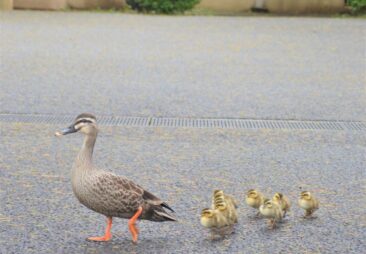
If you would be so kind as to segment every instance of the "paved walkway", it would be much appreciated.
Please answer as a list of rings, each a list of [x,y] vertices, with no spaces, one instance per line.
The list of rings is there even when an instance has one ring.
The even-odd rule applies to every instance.
[[[141,253],[362,253],[366,244],[365,203],[361,198],[365,196],[366,132],[349,129],[341,130],[206,129],[192,128],[102,126],[95,153],[97,164],[119,174],[124,174],[168,201],[177,212],[180,223],[164,223],[140,222],[140,243],[136,246],[131,243],[126,221],[117,219],[113,229],[114,237],[111,243],[93,243],[85,241],[86,237],[104,233],[104,217],[94,213],[80,205],[72,194],[69,171],[83,138],[78,134],[56,139],[52,134],[65,125],[0,121],[0,253]],[[0,13],[0,54],[0,113],[57,114],[77,114],[85,110],[101,115],[135,116],[194,117],[362,121],[366,120],[364,40],[365,21],[356,19],[298,18],[184,17],[123,15],[118,13],[38,12]],[[239,200],[239,221],[234,234],[221,241],[210,242],[208,232],[199,225],[199,214],[202,208],[209,206],[211,191],[220,187]],[[254,217],[255,213],[244,204],[244,192],[250,188],[258,188],[268,195],[280,190],[289,196],[294,206],[288,218],[275,230],[268,230],[264,221]],[[321,207],[313,220],[304,220],[296,202],[299,192],[305,189],[313,191],[320,199]]]
[[[61,114],[88,111],[97,113],[136,116],[148,116],[227,117],[246,118],[366,120],[365,69],[365,36],[366,24],[363,19],[214,17],[184,17],[123,15],[118,13],[17,12],[1,14],[1,81],[0,112],[55,113]]]

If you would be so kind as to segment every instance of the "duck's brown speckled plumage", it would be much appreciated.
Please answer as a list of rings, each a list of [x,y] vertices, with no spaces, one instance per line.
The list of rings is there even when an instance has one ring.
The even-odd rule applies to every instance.
[[[94,125],[86,127],[90,129],[82,131],[85,135],[84,143],[76,159],[72,169],[72,188],[75,195],[80,202],[87,207],[92,210],[110,217],[130,218],[135,214],[139,207],[142,207],[142,213],[139,219],[144,219],[154,221],[175,221],[175,218],[164,211],[163,207],[173,211],[167,204],[149,192],[125,177],[121,176],[99,169],[93,165],[92,160],[93,150],[98,130]],[[83,114],[76,118],[75,123],[79,122],[82,117],[92,118],[90,116]]]

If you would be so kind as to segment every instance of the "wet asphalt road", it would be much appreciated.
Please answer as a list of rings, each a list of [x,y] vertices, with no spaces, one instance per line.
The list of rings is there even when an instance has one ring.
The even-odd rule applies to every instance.
[[[99,166],[127,176],[168,202],[177,212],[179,223],[165,223],[139,222],[140,237],[138,246],[132,244],[126,220],[116,219],[113,229],[114,239],[109,243],[94,243],[85,241],[86,237],[103,234],[105,225],[104,217],[81,206],[72,195],[69,170],[83,139],[78,134],[56,139],[53,132],[66,126],[0,122],[0,253],[294,253],[363,253],[366,243],[366,177],[366,135],[363,131],[206,129],[145,127],[102,127],[95,152],[95,161]],[[30,113],[77,114],[84,111],[106,114],[142,116],[269,118],[274,119],[349,120],[364,121],[366,107],[364,44],[365,21],[356,19],[299,18],[189,17],[168,17],[94,13],[17,12],[1,14],[0,113]],[[239,221],[234,234],[218,241],[210,241],[208,232],[199,225],[199,211],[210,204],[211,190],[221,188],[239,200]],[[288,218],[275,230],[268,230],[264,221],[254,217],[255,213],[243,203],[245,190],[257,187],[269,196],[278,190],[288,195],[294,206]],[[305,189],[314,192],[322,204],[314,219],[304,220],[296,202],[299,192]]]

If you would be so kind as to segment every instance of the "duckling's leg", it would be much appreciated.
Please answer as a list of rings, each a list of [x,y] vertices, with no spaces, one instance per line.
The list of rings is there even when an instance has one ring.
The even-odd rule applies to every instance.
[[[311,216],[312,214],[312,210],[306,210],[305,217],[306,218]]]
[[[132,239],[134,243],[137,243],[138,234],[138,230],[135,225],[135,223],[138,218],[141,214],[143,209],[141,208],[143,207],[139,207],[137,211],[131,219],[130,219],[128,223],[129,229],[132,235]]]
[[[212,230],[211,229],[210,236],[210,240],[213,240],[211,241],[215,240],[215,232]]]
[[[93,241],[109,241],[112,237],[112,235],[110,231],[111,231],[112,225],[112,217],[107,217],[107,225],[105,233],[105,235],[100,237],[89,237],[88,240]]]
[[[276,225],[274,224],[276,223],[274,219],[270,219],[269,222],[269,229],[274,229]]]

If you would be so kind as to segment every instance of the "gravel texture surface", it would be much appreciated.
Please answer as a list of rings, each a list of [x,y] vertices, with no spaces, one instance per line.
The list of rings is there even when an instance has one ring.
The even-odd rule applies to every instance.
[[[314,18],[243,17],[194,17],[126,15],[120,13],[54,12],[28,12],[17,11],[9,13],[0,13],[1,22],[0,45],[1,62],[0,112],[45,113],[72,114],[85,111],[108,115],[214,117],[307,119],[366,120],[365,62],[366,42],[366,22],[362,19]]]
[[[139,222],[140,232],[139,245],[132,244],[126,220],[116,219],[112,230],[114,237],[110,243],[94,243],[85,241],[87,237],[103,234],[105,226],[105,218],[83,207],[71,193],[70,168],[83,139],[79,134],[56,139],[53,132],[66,126],[0,122],[0,254],[36,253],[266,253],[363,253],[366,245],[366,177],[366,134],[360,131],[207,129],[147,127],[102,127],[95,152],[95,161],[99,166],[127,176],[165,200],[177,211],[178,223]],[[365,21],[360,19],[246,17],[200,17],[127,15],[115,13],[13,11],[0,13],[0,113],[78,114],[84,111],[107,115],[132,116],[199,117],[366,121],[365,58]],[[201,209],[210,205],[212,189],[222,188],[239,201],[239,222],[233,234],[221,240],[211,241],[208,232],[198,224]],[[244,192],[250,188],[258,188],[268,196],[277,191],[285,193],[292,200],[293,209],[276,230],[268,230],[265,221],[255,217],[255,212],[244,204]],[[302,219],[303,212],[296,204],[299,193],[305,189],[313,192],[320,200],[321,206],[314,219]]]
[[[366,137],[359,132],[327,131],[221,130],[217,129],[102,127],[95,151],[95,161],[99,166],[127,176],[167,201],[176,210],[179,223],[156,223],[143,221],[139,223],[140,232],[139,245],[132,244],[126,220],[116,219],[112,230],[114,237],[111,243],[94,243],[85,241],[86,237],[104,234],[105,218],[83,207],[72,194],[70,178],[70,168],[83,139],[79,134],[57,138],[52,135],[54,131],[65,126],[30,124],[0,124],[1,135],[0,152],[0,239],[1,253],[68,253],[362,253],[365,246],[366,232],[365,199]],[[239,223],[235,229],[235,233],[221,240],[211,241],[208,232],[199,223],[200,210],[210,205],[211,191],[216,188],[221,188],[233,195],[239,202]],[[261,190],[268,196],[279,190],[289,196],[293,206],[289,216],[274,230],[268,230],[265,220],[255,218],[255,212],[244,204],[244,192],[253,187]],[[302,219],[303,211],[295,204],[301,188],[310,190],[319,198],[321,205],[314,219]]]

